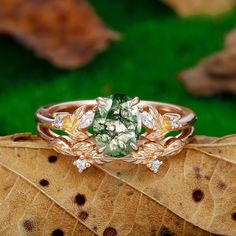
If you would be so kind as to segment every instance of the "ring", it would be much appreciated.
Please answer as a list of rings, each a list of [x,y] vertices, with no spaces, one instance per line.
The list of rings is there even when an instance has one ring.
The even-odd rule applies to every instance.
[[[37,110],[35,116],[38,122],[37,129],[38,135],[45,140],[49,142],[53,149],[60,153],[74,157],[73,164],[77,167],[79,172],[82,172],[93,164],[101,164],[115,160],[121,160],[138,164],[144,164],[152,171],[156,173],[165,159],[178,153],[183,149],[184,145],[190,141],[194,135],[194,129],[193,125],[196,119],[194,112],[187,108],[180,106],[166,103],[149,101],[140,101],[139,97],[131,98],[122,94],[116,94],[106,97],[99,97],[95,100],[86,100],[67,102],[44,106]],[[172,131],[176,131],[174,135]]]

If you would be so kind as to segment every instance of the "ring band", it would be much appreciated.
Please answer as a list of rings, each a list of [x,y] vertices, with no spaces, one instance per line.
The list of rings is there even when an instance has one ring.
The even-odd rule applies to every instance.
[[[174,155],[181,151],[186,143],[190,141],[194,134],[194,129],[193,125],[196,118],[194,112],[187,108],[180,106],[166,103],[149,101],[140,101],[138,97],[132,99],[125,95],[119,94],[115,94],[104,98],[100,97],[95,100],[87,100],[67,102],[44,106],[38,109],[35,114],[36,119],[38,123],[37,127],[38,135],[50,143],[55,150],[63,154],[78,158],[74,162],[80,173],[95,163],[101,164],[115,160],[124,160],[124,161],[147,165],[149,169],[156,173],[163,162],[167,157]],[[178,135],[170,136],[171,131],[178,131]],[[56,130],[60,130],[65,133],[59,134]]]

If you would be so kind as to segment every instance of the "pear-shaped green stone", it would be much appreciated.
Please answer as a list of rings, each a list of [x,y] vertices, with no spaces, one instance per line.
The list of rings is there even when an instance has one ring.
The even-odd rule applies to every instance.
[[[121,94],[115,94],[104,98],[105,105],[99,105],[95,113],[94,121],[93,126],[93,134],[96,141],[96,145],[100,148],[104,148],[104,154],[114,157],[123,157],[129,154],[132,150],[131,144],[137,144],[137,140],[141,131],[141,118],[138,110],[137,105],[131,106],[129,101],[131,100],[128,96]]]

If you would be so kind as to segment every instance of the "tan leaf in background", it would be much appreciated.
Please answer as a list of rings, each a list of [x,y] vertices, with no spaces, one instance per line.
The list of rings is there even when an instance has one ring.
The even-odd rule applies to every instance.
[[[116,40],[118,35],[105,27],[104,23],[98,18],[93,10],[85,0],[68,0],[62,1],[52,0],[48,1],[42,0],[33,0],[29,1],[25,0],[2,0],[0,10],[0,34],[5,34],[10,35],[17,39],[27,47],[31,49],[40,57],[47,59],[55,65],[64,68],[76,68],[81,66],[93,59],[96,54],[106,49],[110,41]]]
[[[0,229],[1,235],[50,235],[53,231],[57,233],[64,232],[64,235],[129,235],[163,235],[211,235],[208,231],[216,234],[227,235],[236,235],[236,167],[235,163],[236,151],[236,135],[229,136],[219,139],[210,139],[211,143],[206,143],[207,137],[199,140],[205,140],[203,144],[198,143],[190,144],[179,154],[163,164],[158,174],[154,174],[145,167],[119,161],[100,166],[94,166],[86,170],[83,174],[79,174],[73,165],[71,158],[56,153],[44,142],[28,134],[0,137],[0,177],[2,181],[0,188]]]
[[[236,1],[234,0],[163,0],[163,2],[172,7],[180,16],[184,16],[199,15],[204,14],[211,15],[215,15],[231,10],[236,3]]]
[[[191,94],[205,96],[209,96],[226,92],[236,94],[236,30],[229,33],[226,38],[225,43],[225,48],[222,52],[217,53],[202,61],[195,67],[180,73],[178,76],[179,80],[186,85],[187,89]]]

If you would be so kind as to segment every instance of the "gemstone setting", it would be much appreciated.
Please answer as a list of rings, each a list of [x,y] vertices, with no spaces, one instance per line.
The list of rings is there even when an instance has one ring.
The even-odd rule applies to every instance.
[[[98,149],[103,149],[103,153],[109,156],[116,158],[121,158],[128,155],[132,152],[134,146],[137,145],[137,141],[141,131],[142,126],[141,121],[141,117],[137,105],[132,103],[132,99],[125,95],[121,94],[115,94],[108,97],[103,98],[100,102],[96,110],[94,119],[93,124],[93,133]]]
[[[154,159],[150,161],[147,165],[148,168],[155,173],[159,172],[158,171],[158,170],[163,163],[163,162],[156,159]]]
[[[75,161],[74,162],[73,164],[77,167],[79,172],[82,173],[83,171],[91,166],[89,162],[87,160],[82,157],[81,157]]]
[[[152,116],[149,112],[145,111],[144,110],[141,114],[142,123],[148,128],[150,129],[154,129],[154,120]]]
[[[93,122],[95,113],[94,115],[94,113],[91,109],[90,111],[86,112],[82,117],[80,121],[80,123],[79,128],[83,129],[89,127]]]
[[[55,128],[60,129],[62,128],[63,124],[63,118],[61,116],[57,115],[54,119],[53,124]]]

